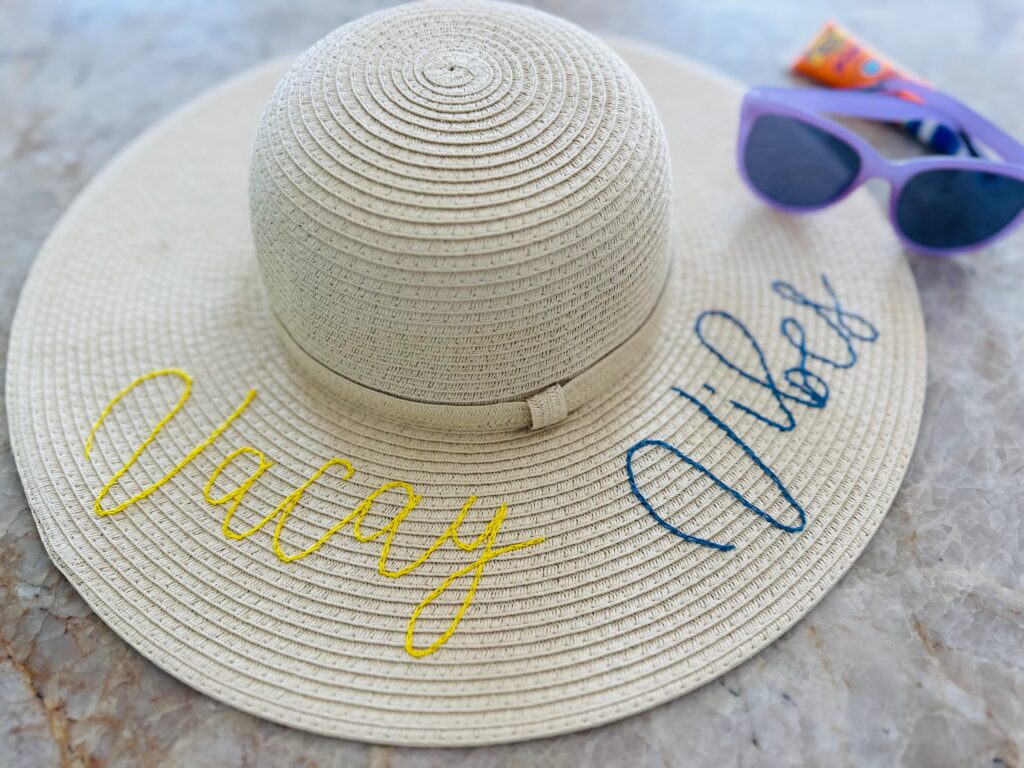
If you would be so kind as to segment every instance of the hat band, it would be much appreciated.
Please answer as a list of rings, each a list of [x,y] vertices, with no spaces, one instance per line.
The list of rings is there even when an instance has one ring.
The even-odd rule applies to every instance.
[[[299,345],[274,312],[271,313],[278,336],[291,357],[308,375],[343,401],[373,415],[412,426],[458,431],[496,431],[527,428],[540,429],[561,422],[576,408],[614,389],[647,353],[665,315],[671,275],[670,269],[655,307],[637,331],[590,367],[565,382],[557,382],[525,399],[484,404],[463,405],[434,403],[405,399],[364,386],[327,367]]]

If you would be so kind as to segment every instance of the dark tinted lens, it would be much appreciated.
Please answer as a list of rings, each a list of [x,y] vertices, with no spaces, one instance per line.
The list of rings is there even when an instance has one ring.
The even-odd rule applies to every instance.
[[[969,246],[993,236],[1011,222],[1024,206],[1024,182],[999,174],[968,170],[937,170],[923,172],[911,178],[903,188],[897,201],[896,210],[897,221],[901,229],[909,239],[922,245],[937,248],[953,248]]]
[[[844,141],[820,129],[794,118],[776,115],[765,115],[757,118],[752,126],[744,151],[744,161],[747,174],[752,183],[766,196],[782,204],[797,207],[812,207],[822,205],[836,199],[852,184],[860,171],[860,160],[856,151]]]

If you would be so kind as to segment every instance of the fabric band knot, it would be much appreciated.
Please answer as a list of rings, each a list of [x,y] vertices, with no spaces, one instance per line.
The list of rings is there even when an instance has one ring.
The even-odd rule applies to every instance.
[[[535,430],[550,426],[564,420],[568,414],[568,405],[562,387],[557,383],[530,397],[526,401],[529,408],[531,419],[530,429]]]

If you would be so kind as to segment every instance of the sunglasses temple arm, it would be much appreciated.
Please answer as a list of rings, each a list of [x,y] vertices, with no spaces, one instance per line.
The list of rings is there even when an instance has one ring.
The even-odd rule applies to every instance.
[[[918,119],[931,119],[955,122],[942,112],[926,105],[876,92],[847,89],[832,90],[812,88],[754,88],[749,93],[748,98],[781,103],[809,111],[852,116],[875,120],[895,122]]]
[[[996,152],[1006,161],[1018,164],[1024,164],[1024,146],[1018,141],[987,119],[956,99],[944,93],[911,81],[897,79],[884,81],[883,86],[886,90],[900,90],[909,91],[923,100],[925,104],[954,118],[972,139],[979,139]]]
[[[990,122],[951,97],[907,81],[887,80],[883,86],[888,90],[909,91],[922,99],[921,103],[898,97],[883,92],[845,89],[831,90],[819,88],[757,88],[750,91],[753,98],[776,101],[811,111],[845,115],[883,121],[900,122],[912,120],[933,120],[947,125],[955,130],[966,132],[970,137],[979,139],[1009,162],[1024,164],[1024,146]]]

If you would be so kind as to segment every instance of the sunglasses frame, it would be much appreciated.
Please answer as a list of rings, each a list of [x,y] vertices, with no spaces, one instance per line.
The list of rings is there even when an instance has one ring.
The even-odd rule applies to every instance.
[[[1024,181],[1024,145],[952,97],[910,81],[886,80],[879,90],[834,90],[815,88],[756,87],[749,90],[742,103],[737,158],[740,174],[747,186],[761,199],[773,208],[795,214],[811,213],[838,203],[871,178],[881,178],[890,184],[889,220],[899,239],[908,249],[936,256],[949,256],[982,248],[1005,236],[1024,221],[1024,208],[1007,224],[988,238],[967,245],[944,248],[923,245],[911,239],[902,229],[897,218],[897,203],[907,182],[924,171],[945,170],[985,171]],[[819,129],[845,142],[859,155],[859,173],[841,194],[821,204],[813,206],[791,206],[767,197],[748,177],[744,158],[747,142],[754,124],[761,115],[775,115],[792,117]],[[934,156],[897,160],[885,158],[862,137],[821,113],[838,114],[888,122],[919,120],[940,123],[979,141],[1001,156],[1002,160],[956,156]]]

